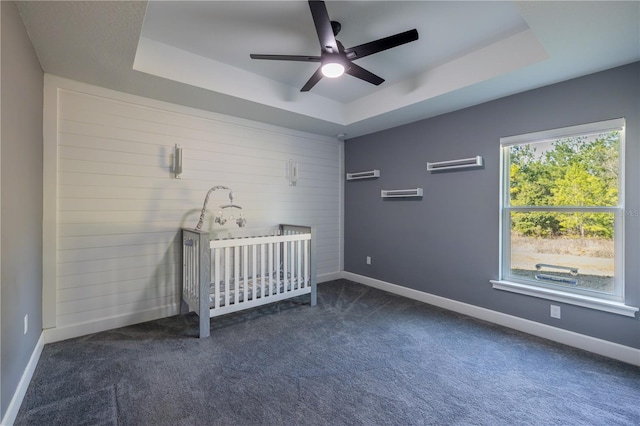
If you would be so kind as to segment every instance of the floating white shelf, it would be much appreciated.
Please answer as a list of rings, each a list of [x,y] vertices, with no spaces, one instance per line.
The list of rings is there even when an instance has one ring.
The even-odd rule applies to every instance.
[[[427,162],[427,171],[434,171],[449,170],[466,168],[481,167],[483,164],[483,157],[479,156],[475,157],[455,160],[436,162]]]
[[[346,179],[349,180],[367,179],[380,177],[380,170],[372,170],[368,171],[359,172],[351,173],[347,173],[346,175]]]
[[[381,190],[381,198],[396,198],[419,197],[423,197],[423,188],[414,188],[416,189],[411,189],[389,190]]]

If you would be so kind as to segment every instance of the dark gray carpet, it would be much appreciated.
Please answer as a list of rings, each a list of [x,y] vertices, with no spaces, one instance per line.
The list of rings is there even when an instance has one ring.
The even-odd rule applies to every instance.
[[[20,425],[391,425],[640,425],[640,368],[635,367],[342,280],[319,285],[319,306],[310,308],[305,297],[212,320],[212,338],[197,340],[197,316],[178,316],[46,345],[15,424]]]

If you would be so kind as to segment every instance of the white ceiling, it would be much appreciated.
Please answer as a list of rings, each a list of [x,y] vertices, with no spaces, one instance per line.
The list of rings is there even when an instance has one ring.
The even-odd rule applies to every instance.
[[[347,75],[337,79],[323,79],[307,94],[298,91],[318,66],[312,63],[250,60],[249,53],[319,55],[319,45],[307,1],[289,1],[107,2],[18,2],[18,6],[45,72],[151,98],[331,136],[343,133],[349,138],[392,127],[560,81],[640,60],[640,1],[617,2],[397,1],[326,1],[329,16],[343,25],[338,38],[347,48],[415,28],[420,40],[360,59],[356,63],[387,80],[377,87]]]

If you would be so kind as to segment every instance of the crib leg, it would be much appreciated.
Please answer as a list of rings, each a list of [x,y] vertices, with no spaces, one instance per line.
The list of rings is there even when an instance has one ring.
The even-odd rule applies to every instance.
[[[316,264],[316,231],[315,227],[311,227],[311,234],[310,257],[311,291],[311,306],[316,306],[317,302],[317,287]]]
[[[200,304],[198,312],[199,320],[199,338],[205,338],[210,336],[210,319],[209,300],[208,285],[204,286],[201,285],[200,292]]]
[[[205,281],[200,281],[205,283],[205,285],[200,284],[199,305],[198,309],[199,323],[199,338],[205,338],[210,336],[210,318],[209,295],[209,287],[208,283],[209,281],[208,279]],[[209,268],[203,268],[208,271]],[[202,280],[205,277],[201,277]]]
[[[199,322],[199,338],[205,338],[210,336],[210,317],[209,294],[210,272],[210,259],[209,236],[205,232],[200,235],[200,241],[199,282],[199,304],[198,308]]]
[[[207,315],[199,316],[199,338],[206,338],[210,336],[210,320],[208,310],[206,314]]]

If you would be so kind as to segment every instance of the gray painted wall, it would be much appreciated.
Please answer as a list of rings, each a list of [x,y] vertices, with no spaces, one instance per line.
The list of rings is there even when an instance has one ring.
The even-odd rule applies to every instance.
[[[374,134],[348,140],[345,144],[345,166],[347,172],[381,169],[381,178],[374,180],[350,181],[345,182],[345,270],[384,281],[640,349],[640,325],[638,319],[562,304],[562,320],[551,319],[549,313],[550,301],[492,289],[489,279],[498,279],[499,249],[499,137],[622,117],[626,117],[626,210],[637,211],[640,207],[640,62],[526,92],[473,107]],[[640,217],[626,216],[626,303],[637,307],[640,303]],[[483,155],[484,169],[434,174],[426,172],[426,161],[439,161]],[[417,201],[382,201],[379,189],[402,189],[424,187],[424,199]],[[372,265],[366,265],[366,256],[372,256]]]
[[[2,113],[0,127],[1,152],[1,249],[2,256],[0,289],[1,293],[1,382],[0,419],[4,415],[41,333],[42,265],[42,139],[43,73],[14,2],[1,1],[1,13],[1,105]],[[23,319],[26,313],[29,318],[29,332],[23,335]]]

